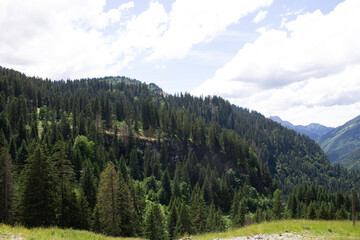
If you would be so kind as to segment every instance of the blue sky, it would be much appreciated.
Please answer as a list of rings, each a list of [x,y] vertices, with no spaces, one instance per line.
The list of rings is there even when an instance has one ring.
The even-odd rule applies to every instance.
[[[0,32],[0,65],[18,70],[30,75],[54,79],[72,79],[116,75],[125,76],[149,83],[153,81],[169,93],[189,92],[195,95],[220,95],[236,105],[258,111],[267,116],[276,115],[295,124],[306,124],[316,122],[329,126],[338,126],[360,114],[360,24],[360,1],[355,0],[172,0],[133,1],[129,0],[35,0],[31,1],[3,0],[0,4],[0,29],[5,30]]]

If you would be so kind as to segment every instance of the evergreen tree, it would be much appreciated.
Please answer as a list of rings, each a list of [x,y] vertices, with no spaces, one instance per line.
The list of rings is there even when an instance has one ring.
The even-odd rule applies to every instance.
[[[210,180],[208,176],[206,176],[204,183],[202,187],[202,194],[204,199],[207,204],[209,204],[213,202],[213,190],[211,185]]]
[[[119,170],[121,173],[121,175],[126,183],[129,183],[129,174],[128,169],[126,163],[126,161],[123,155],[121,155],[119,162]]]
[[[134,220],[133,222],[134,214],[134,207],[131,200],[131,196],[130,191],[120,172],[119,173],[119,193],[118,197],[119,205],[119,214],[121,218],[121,222],[120,227],[121,235],[124,236],[128,237],[133,235],[134,233]]]
[[[75,178],[75,174],[74,173],[70,162],[67,158],[67,153],[66,155],[65,147],[63,142],[59,141],[54,147],[54,152],[52,156],[52,160],[55,165],[57,176],[57,180],[59,184],[58,186],[59,206],[60,207],[58,215],[59,221],[61,227],[71,227],[71,223],[74,217],[72,209],[75,203],[72,198],[73,192],[72,183]]]
[[[170,175],[167,169],[163,172],[161,179],[162,187],[162,189],[160,199],[160,203],[166,205],[168,205],[171,197],[171,184]]]
[[[0,151],[0,222],[10,224],[8,223],[12,223],[15,209],[15,191],[14,187],[13,168],[10,156],[6,147],[2,147]]]
[[[77,220],[77,228],[82,229],[88,230],[90,228],[91,212],[88,202],[81,188],[79,191],[77,202],[78,213]]]
[[[132,177],[136,180],[140,180],[141,177],[140,168],[138,153],[137,148],[133,148],[131,151],[130,156],[130,161],[129,163],[131,171],[131,177]]]
[[[21,145],[18,151],[17,156],[17,165],[19,169],[22,169],[28,156],[28,150],[27,145],[25,140],[23,140]]]
[[[142,236],[143,232],[143,225],[146,206],[145,197],[144,191],[140,182],[130,181],[129,184],[131,195],[132,202],[134,207],[134,212],[133,223],[134,231],[136,236]]]
[[[182,236],[186,234],[192,234],[192,220],[189,213],[188,206],[184,204],[180,204],[178,210],[178,217],[177,228],[177,232]]]
[[[177,230],[178,212],[177,207],[179,203],[179,202],[177,199],[173,199],[173,197],[170,203],[170,210],[168,216],[168,227],[169,239],[175,239],[177,235]]]
[[[120,196],[119,176],[116,172],[115,168],[112,162],[109,162],[107,168],[101,173],[100,180],[97,197],[97,206],[99,213],[99,219],[101,227],[103,233],[116,236],[120,235],[120,230],[121,218],[120,213],[119,194]]]
[[[239,205],[237,221],[239,222],[237,222],[239,226],[244,226],[245,222],[245,217],[247,210],[247,208],[244,200],[242,200]]]
[[[343,220],[348,219],[348,214],[345,209],[345,205],[342,205],[340,209],[339,208],[336,214],[336,219],[339,220]]]
[[[96,192],[95,179],[92,168],[90,165],[90,163],[86,163],[83,170],[80,181],[82,189],[82,191],[86,200],[88,203],[91,210],[94,209],[96,202]]]
[[[22,173],[23,181],[21,202],[23,223],[27,226],[31,227],[40,226],[50,226],[56,224],[56,212],[58,199],[57,190],[56,172],[53,164],[50,160],[47,148],[42,145],[36,144],[33,149],[34,149],[27,159],[25,167]]]
[[[316,213],[318,219],[324,219],[324,220],[328,219],[328,209],[327,204],[323,201],[322,200],[320,207],[317,211],[317,215]]]
[[[283,218],[284,210],[284,205],[281,192],[278,188],[274,193],[273,196],[273,210],[272,208],[275,218],[279,220]]]
[[[165,221],[164,215],[161,209],[161,208],[160,204],[156,203],[150,203],[150,205],[146,213],[145,220],[145,237],[146,237],[151,240],[164,240],[168,239]]]
[[[192,194],[190,201],[191,217],[193,226],[195,231],[201,233],[206,231],[206,224],[207,226],[206,219],[207,219],[206,212],[206,207],[205,202],[202,196],[199,185],[196,185]]]
[[[315,219],[316,217],[316,202],[314,201],[312,201],[308,207],[308,211],[307,216],[308,219]]]

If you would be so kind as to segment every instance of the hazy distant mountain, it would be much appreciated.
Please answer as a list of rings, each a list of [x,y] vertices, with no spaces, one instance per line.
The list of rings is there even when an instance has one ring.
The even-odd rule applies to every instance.
[[[291,123],[287,121],[283,121],[280,117],[276,116],[270,116],[269,118],[274,121],[279,123],[283,126],[296,131],[296,132],[309,136],[311,139],[316,140],[321,136],[327,133],[333,129],[334,128],[324,126],[320,124],[316,123],[312,123],[308,125],[304,126],[300,125],[294,125]]]
[[[349,168],[359,168],[360,156],[360,115],[341,126],[336,128],[320,137],[317,141],[327,155],[331,162],[338,162],[343,165]]]

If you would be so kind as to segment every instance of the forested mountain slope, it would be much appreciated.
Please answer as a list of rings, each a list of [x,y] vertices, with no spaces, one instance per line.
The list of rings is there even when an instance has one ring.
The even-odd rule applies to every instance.
[[[319,138],[318,141],[319,144],[328,156],[331,162],[338,162],[343,164],[348,167],[353,167],[354,165],[358,165],[360,158],[359,152],[360,150],[360,116],[359,116],[338,127],[324,135]]]
[[[221,213],[228,213],[234,226],[244,225],[245,214],[261,211],[260,219],[270,219],[277,212],[271,196],[280,196],[277,188],[288,195],[297,184],[316,184],[331,192],[347,192],[353,187],[359,189],[360,178],[358,171],[349,171],[337,165],[331,166],[325,154],[315,142],[266,118],[259,113],[238,107],[219,97],[194,97],[189,94],[168,95],[154,84],[147,85],[124,77],[112,77],[55,82],[27,76],[13,70],[0,68],[0,178],[0,188],[7,194],[2,197],[0,217],[1,222],[20,222],[27,226],[44,226],[55,225],[96,231],[112,235],[149,237],[155,231],[162,236],[171,238],[188,233],[223,230],[226,226]],[[318,200],[314,187],[304,189],[310,196],[298,211],[299,216],[316,206],[309,203]],[[349,205],[345,194],[344,201],[337,201],[335,207],[349,211]],[[335,197],[328,195],[327,202],[335,201]]]

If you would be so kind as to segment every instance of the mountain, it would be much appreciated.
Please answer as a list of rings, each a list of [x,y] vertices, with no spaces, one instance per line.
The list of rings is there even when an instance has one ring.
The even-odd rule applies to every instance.
[[[359,116],[336,128],[321,136],[318,140],[319,145],[320,145],[329,158],[330,162],[338,162],[343,165],[350,168],[354,167],[358,168],[360,160],[360,116]]]
[[[309,137],[314,140],[316,140],[321,136],[332,130],[334,128],[324,126],[320,124],[316,123],[312,123],[308,125],[305,126],[301,125],[294,125],[291,123],[287,121],[283,121],[280,117],[276,116],[270,116],[269,119],[279,123],[283,126],[289,129],[295,130],[297,132],[301,134],[307,135]]]
[[[265,117],[260,113],[236,106],[218,96],[196,97],[186,93],[172,95],[164,93],[158,86],[123,77],[111,77],[62,81],[52,81],[26,75],[16,71],[0,67],[0,190],[0,222],[19,223],[28,227],[47,226],[60,226],[66,228],[88,229],[112,235],[144,237],[154,239],[175,239],[186,234],[195,234],[207,231],[222,231],[231,221],[233,226],[242,226],[249,219],[256,215],[257,221],[279,219],[283,216],[282,207],[276,210],[276,206],[283,206],[283,198],[291,196],[288,207],[292,218],[306,217],[316,208],[323,209],[337,201],[333,209],[349,215],[348,192],[353,188],[360,192],[360,171],[350,171],[338,165],[331,165],[326,155],[316,142]],[[162,237],[152,238],[152,230],[158,231]],[[230,216],[228,220],[223,219],[223,212]]]

